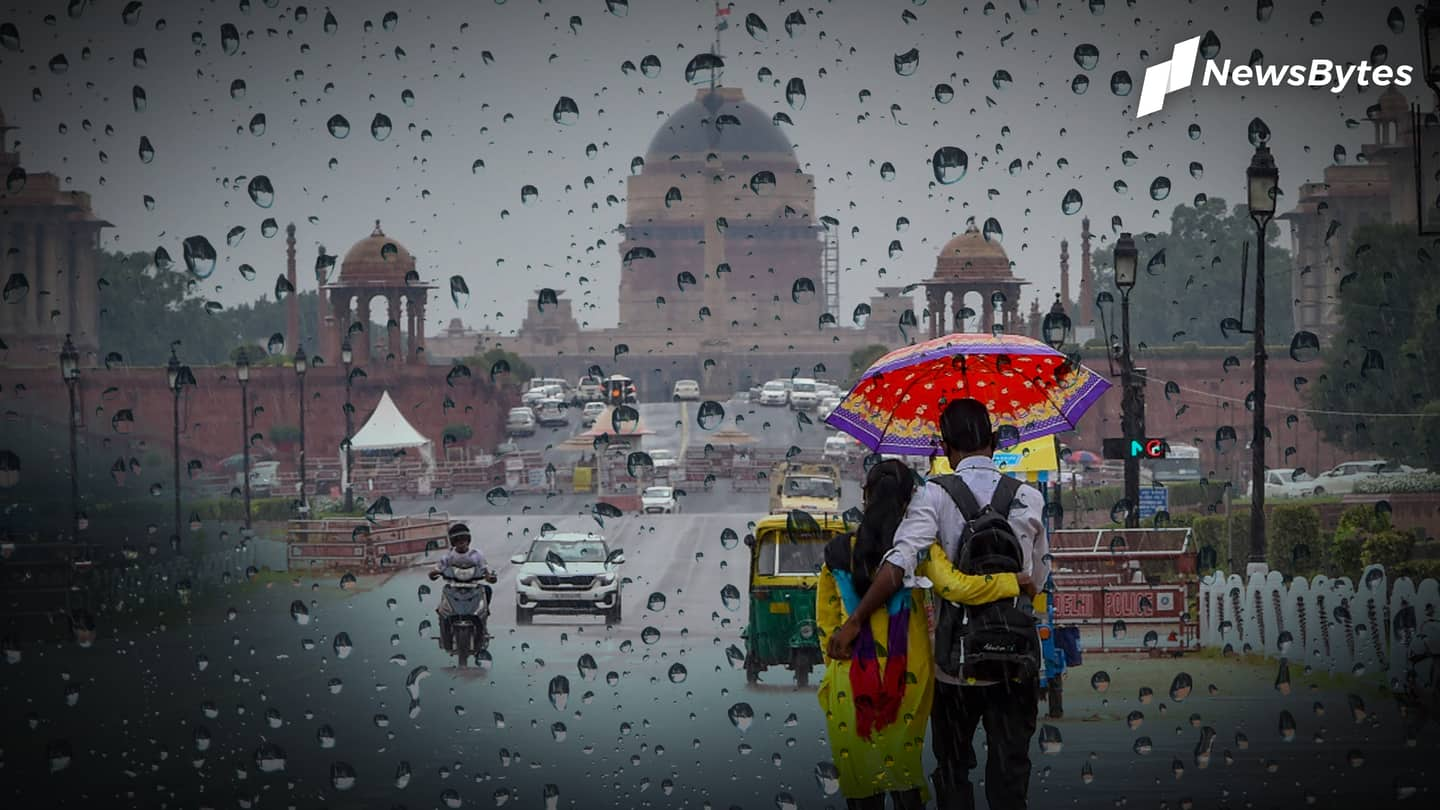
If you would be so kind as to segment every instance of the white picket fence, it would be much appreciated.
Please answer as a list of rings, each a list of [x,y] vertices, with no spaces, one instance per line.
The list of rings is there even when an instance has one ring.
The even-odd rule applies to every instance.
[[[1402,683],[1407,666],[1406,650],[1417,627],[1440,617],[1440,583],[1433,579],[1423,580],[1418,587],[1406,577],[1389,584],[1383,566],[1366,567],[1358,584],[1345,577],[1333,579],[1321,575],[1310,581],[1298,576],[1287,584],[1279,571],[1252,577],[1247,584],[1240,575],[1218,571],[1200,581],[1200,644],[1241,653],[1255,653],[1337,673],[1367,674],[1386,673],[1390,687]]]

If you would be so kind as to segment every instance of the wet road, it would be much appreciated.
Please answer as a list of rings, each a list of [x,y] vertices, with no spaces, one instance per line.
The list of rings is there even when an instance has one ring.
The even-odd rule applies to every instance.
[[[456,670],[438,650],[429,621],[436,597],[419,569],[341,589],[338,574],[290,583],[233,585],[222,602],[151,619],[134,628],[108,628],[94,648],[29,647],[19,662],[0,667],[5,705],[3,748],[15,806],[243,806],[338,806],[631,808],[636,807],[819,807],[843,805],[815,772],[831,759],[813,689],[796,690],[779,670],[751,688],[728,649],[741,647],[745,609],[731,610],[719,595],[726,583],[746,589],[746,548],[721,543],[725,527],[743,535],[747,515],[699,514],[622,518],[599,526],[588,516],[466,514],[498,568],[489,669]],[[1292,694],[1274,690],[1274,668],[1195,658],[1162,661],[1094,655],[1072,673],[1059,753],[1035,755],[1035,805],[1173,807],[1187,797],[1198,806],[1279,806],[1350,806],[1357,784],[1383,805],[1395,800],[1397,786],[1434,790],[1435,732],[1407,747],[1395,707],[1374,690],[1295,671]],[[598,529],[626,553],[625,618],[616,629],[586,617],[538,617],[533,627],[514,626],[514,568],[506,560],[548,521],[562,530]],[[1217,730],[1214,756],[1202,770],[1193,755],[1204,724]],[[69,745],[69,766],[51,777],[46,745]],[[1169,697],[1170,682],[1183,670],[1194,685],[1182,703]],[[743,729],[729,718],[738,703],[749,704],[754,721]],[[1352,692],[1364,699],[1367,713],[1358,723],[1347,702]],[[1090,677],[1103,668],[1111,679],[1104,693],[1089,688]],[[1291,713],[1296,731],[1289,742],[1281,732],[1281,710]],[[1145,715],[1133,730],[1125,720],[1132,710]]]
[[[478,545],[499,571],[491,625],[493,662],[486,668],[457,670],[439,650],[432,625],[438,593],[417,569],[341,587],[339,573],[245,584],[240,571],[220,598],[126,623],[107,621],[94,648],[28,644],[17,663],[0,664],[5,807],[236,807],[805,808],[844,807],[828,775],[832,759],[814,689],[796,690],[784,670],[770,670],[758,686],[746,685],[740,657],[747,605],[726,605],[720,591],[729,584],[746,593],[747,549],[720,539],[727,527],[742,537],[765,506],[765,496],[732,494],[723,485],[687,496],[682,514],[594,520],[586,496],[514,497],[498,507],[473,494],[435,504],[471,524]],[[1408,804],[1433,804],[1439,731],[1432,728],[1408,744],[1395,705],[1371,685],[1295,670],[1291,693],[1275,690],[1276,665],[1193,657],[1177,660],[1092,655],[1070,675],[1064,720],[1048,721],[1062,742],[1033,754],[1032,807],[1243,807],[1352,807],[1356,798],[1385,807],[1416,790]],[[610,629],[597,617],[537,617],[532,626],[515,625],[513,553],[525,550],[546,522],[563,531],[596,530],[626,553],[623,621]],[[820,446],[827,430],[799,425],[789,411],[727,403],[727,427],[736,415],[768,446]],[[705,431],[692,423],[694,406],[662,403],[641,408],[658,446],[679,452],[703,445]],[[1194,755],[1205,725],[1215,730],[1213,754],[1204,764]],[[1169,689],[1182,671],[1194,685],[1187,695]],[[1110,681],[1104,692],[1090,687],[1091,677],[1103,670]],[[396,503],[397,512],[430,506]]]

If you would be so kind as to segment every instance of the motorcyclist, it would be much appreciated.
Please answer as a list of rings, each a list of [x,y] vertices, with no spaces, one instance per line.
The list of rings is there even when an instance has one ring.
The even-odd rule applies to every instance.
[[[471,532],[466,523],[454,523],[448,530],[450,548],[438,561],[434,570],[428,573],[429,579],[433,581],[452,574],[455,568],[472,566],[478,572],[482,572],[486,581],[493,583],[495,579],[494,573],[487,570],[484,555],[477,549],[471,547]],[[442,645],[447,652],[452,651],[453,641],[449,618],[455,613],[451,598],[451,587],[447,583],[437,608]]]

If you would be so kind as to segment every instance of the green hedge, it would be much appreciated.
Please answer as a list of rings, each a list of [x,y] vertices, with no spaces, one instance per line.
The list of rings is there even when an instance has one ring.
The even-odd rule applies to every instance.
[[[1365,478],[1357,481],[1354,492],[1364,494],[1395,494],[1440,492],[1440,473],[1425,472],[1400,475],[1388,475]]]
[[[1318,569],[1322,555],[1320,521],[1318,511],[1313,507],[1296,504],[1277,504],[1270,512],[1267,522],[1267,564],[1274,570],[1279,570],[1288,577],[1308,574]]]
[[[1221,501],[1224,492],[1222,483],[1180,482],[1167,485],[1169,509],[1173,516],[1180,511],[1193,508],[1203,512]],[[1096,487],[1063,487],[1062,505],[1067,512],[1082,512],[1092,510],[1102,510],[1107,513],[1124,497],[1123,485],[1108,485]]]
[[[1249,555],[1249,510],[1232,510],[1230,518],[1230,536],[1227,540],[1226,520],[1224,515],[1204,515],[1195,518],[1192,523],[1193,539],[1200,561],[1199,571],[1202,576],[1219,569],[1231,573],[1238,571],[1242,568]],[[1232,560],[1231,548],[1235,551]]]

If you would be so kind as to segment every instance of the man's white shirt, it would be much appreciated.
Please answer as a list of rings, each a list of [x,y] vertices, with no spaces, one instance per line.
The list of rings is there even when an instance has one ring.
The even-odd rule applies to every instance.
[[[892,548],[883,559],[903,569],[906,587],[926,587],[930,583],[915,579],[916,566],[932,542],[938,541],[949,559],[957,559],[960,540],[965,524],[965,519],[949,494],[937,483],[927,482],[912,498],[905,517],[897,529]],[[1043,587],[1050,574],[1048,537],[1044,525],[1044,501],[1038,490],[1022,482],[1010,507],[1008,519],[1022,548],[1023,557],[1021,583],[1031,582],[1037,587]],[[972,456],[961,461],[955,472],[968,487],[982,506],[990,502],[999,483],[1001,474],[990,457]],[[937,665],[935,675],[942,683],[959,684],[958,680],[943,673]]]

